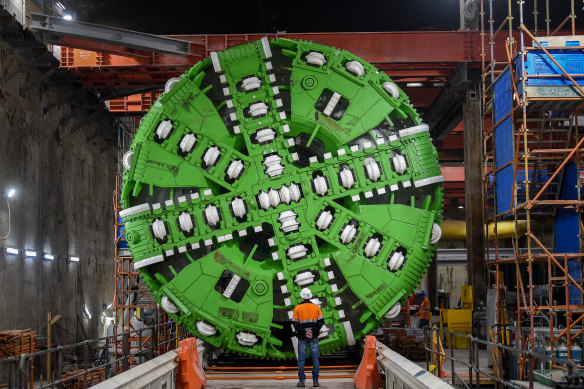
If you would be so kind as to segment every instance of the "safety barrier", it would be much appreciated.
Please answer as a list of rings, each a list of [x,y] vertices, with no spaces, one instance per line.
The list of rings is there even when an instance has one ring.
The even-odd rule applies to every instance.
[[[142,388],[155,389],[165,388],[172,389],[203,389],[206,385],[206,378],[202,368],[195,338],[189,338],[180,342],[180,349],[172,351],[146,363],[119,375],[95,387],[97,389],[114,389],[138,386],[132,384],[139,382]],[[363,357],[360,365],[354,377],[354,384],[357,389],[376,389],[382,387],[382,380],[379,369],[385,373],[387,389],[453,389],[450,385],[377,341],[374,336],[367,336]],[[273,377],[275,387],[282,385],[282,378]],[[241,381],[250,377],[240,377]]]
[[[453,389],[453,387],[444,381],[430,373],[418,365],[397,353],[381,343],[377,341],[376,348],[377,359],[380,368],[385,372],[386,389]]]
[[[177,350],[172,350],[152,360],[146,362],[92,387],[95,389],[118,389],[132,387],[136,387],[152,389],[174,389],[177,387],[175,384],[177,372],[177,367],[179,363],[177,359],[178,355]]]
[[[57,353],[57,370],[60,374],[63,364],[63,356],[77,347],[81,347],[85,350],[86,363],[84,369],[70,377],[57,379],[52,383],[40,387],[43,388],[60,388],[70,380],[78,380],[85,387],[93,387],[97,389],[113,389],[135,387],[154,389],[202,389],[206,387],[207,380],[199,356],[202,351],[202,343],[198,346],[196,338],[187,338],[179,342],[179,347],[110,378],[96,385],[83,379],[98,369],[106,368],[106,378],[113,372],[110,365],[124,361],[106,359],[105,364],[89,364],[88,352],[90,343],[98,341],[112,341],[108,338],[101,338],[73,345],[55,348],[48,351]],[[382,386],[381,370],[385,375],[385,388],[390,389],[448,389],[454,387],[387,347],[372,336],[368,336],[365,342],[363,358],[353,379],[356,389],[376,389]],[[47,353],[46,351],[23,355],[22,358],[13,358],[0,361],[0,364],[8,363],[13,373],[23,374],[27,371],[26,367],[31,359]],[[16,380],[12,373],[9,388],[24,388],[28,382],[27,378]],[[151,346],[148,351],[152,357],[157,348]],[[439,352],[439,356],[446,358],[445,354]],[[126,360],[133,356],[124,354]],[[430,334],[426,328],[426,337]],[[432,352],[430,348],[426,347],[427,351]],[[179,339],[173,338],[174,343]],[[439,370],[444,368],[438,365]],[[129,345],[124,349],[129,349]]]
[[[19,358],[8,358],[0,361],[0,372],[7,375],[6,383],[10,389],[22,389],[29,388],[31,380],[30,371],[30,366],[49,357],[54,363],[54,379],[49,378],[50,383],[46,381],[48,377],[44,377],[45,382],[36,387],[40,389],[61,388],[67,385],[78,384],[85,388],[91,387],[100,382],[113,376],[116,371],[120,372],[127,371],[133,363],[143,366],[142,362],[153,359],[158,356],[158,350],[163,349],[167,350],[176,347],[179,341],[189,335],[181,328],[176,326],[174,321],[146,327],[117,335],[117,343],[115,335],[88,340],[73,344],[51,348],[33,353],[24,354]],[[110,349],[117,344],[121,349],[119,358],[114,357]],[[68,367],[75,366],[74,370],[65,375],[68,370],[66,366],[68,361],[74,361]],[[162,332],[166,333],[165,337],[158,335]],[[38,376],[33,379],[38,380]]]

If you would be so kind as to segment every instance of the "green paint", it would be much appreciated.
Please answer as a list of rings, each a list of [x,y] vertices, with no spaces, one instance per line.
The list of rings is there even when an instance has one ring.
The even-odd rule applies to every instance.
[[[278,359],[294,358],[289,332],[291,311],[299,301],[298,273],[310,271],[315,278],[308,286],[320,301],[329,333],[320,340],[322,353],[336,350],[348,344],[343,322],[349,320],[356,340],[380,325],[389,309],[412,293],[428,266],[436,247],[429,242],[433,226],[442,220],[442,192],[437,154],[427,131],[399,134],[400,130],[422,124],[403,91],[396,100],[384,91],[383,84],[391,81],[388,76],[351,53],[314,43],[280,39],[270,42],[271,58],[259,41],[216,53],[220,71],[215,71],[211,58],[201,61],[183,75],[173,89],[161,96],[141,123],[132,148],[134,153],[130,169],[125,172],[122,192],[124,208],[139,207],[123,217],[134,262],[159,303],[165,295],[180,309],[170,317],[210,344],[243,354]],[[405,253],[406,263],[394,272],[387,268],[396,251]],[[323,210],[335,214],[332,223],[321,230],[315,224]],[[284,203],[286,189],[296,184],[303,195],[296,201]],[[350,168],[355,183],[346,189],[338,176],[341,169]],[[264,210],[258,197],[262,193],[276,195],[277,205]],[[362,64],[365,74],[357,78],[344,67],[349,60]],[[380,170],[380,177],[372,181],[364,165],[372,157]],[[370,259],[363,251],[372,238],[381,240],[381,247]],[[322,197],[315,191],[314,178],[326,176],[327,193]],[[290,258],[288,252],[297,244],[310,250],[305,258]],[[349,224],[359,227],[353,239],[343,244],[340,237]],[[161,137],[156,133],[161,122],[170,119],[173,129]],[[406,172],[396,172],[394,156],[402,155],[407,163]],[[306,63],[309,52],[321,53],[326,63]],[[236,177],[227,177],[234,160],[244,166]],[[215,147],[221,155],[208,164],[203,161]],[[293,212],[289,232],[282,227],[288,210]],[[252,333],[254,341],[249,346],[237,339]],[[275,155],[282,160],[266,167],[266,158]],[[183,142],[194,135],[197,141],[191,149]],[[250,109],[255,105],[267,113],[254,116]],[[342,97],[328,108],[333,91]],[[241,199],[245,205],[236,212],[234,199]],[[217,226],[209,222],[219,216]],[[258,131],[266,132],[259,140]],[[272,177],[266,172],[275,169]]]

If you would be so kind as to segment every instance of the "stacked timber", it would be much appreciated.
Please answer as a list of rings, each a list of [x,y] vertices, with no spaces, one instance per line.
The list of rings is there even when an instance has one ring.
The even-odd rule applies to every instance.
[[[61,382],[61,387],[64,389],[83,389],[84,387],[85,375],[83,374],[84,370],[82,369],[78,369],[62,375],[62,379],[67,381]],[[90,387],[99,383],[105,381],[105,368],[100,368],[87,374],[87,387]],[[77,377],[68,380],[65,379],[69,378],[74,376],[78,374],[81,374]]]
[[[31,353],[35,351],[34,338],[34,332],[30,329],[25,330],[10,330],[0,331],[0,359],[3,359],[11,357],[19,357],[23,354],[27,353]]]

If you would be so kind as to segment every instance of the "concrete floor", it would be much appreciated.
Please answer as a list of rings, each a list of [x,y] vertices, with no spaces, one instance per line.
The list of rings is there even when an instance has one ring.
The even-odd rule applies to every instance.
[[[229,379],[213,380],[208,380],[208,389],[236,389],[269,388],[294,388],[297,382],[296,370],[286,370],[285,372],[249,373],[242,373],[230,374],[231,377],[235,376],[241,378],[238,380]],[[337,378],[327,379],[326,376],[332,374],[353,374],[349,372],[339,373],[329,373],[321,370],[321,374],[320,383],[322,388],[354,388],[353,382],[353,378]],[[488,367],[488,354],[487,350],[479,350],[479,365],[482,371],[492,374],[494,369]],[[462,378],[465,382],[469,381],[468,373],[468,368],[461,364],[455,363],[454,368],[455,374]],[[454,349],[454,358],[466,364],[469,359],[469,354],[468,350],[460,349]],[[446,361],[444,367],[446,377],[450,378],[452,369],[450,361]],[[480,378],[482,384],[489,384],[493,381],[483,375]],[[252,376],[256,377],[262,375],[265,379],[244,380],[246,376]],[[415,363],[425,369],[426,365],[425,361],[416,361]],[[310,378],[307,378],[307,387],[312,387],[312,382]],[[286,379],[277,379],[276,376],[285,376]],[[450,349],[445,349],[446,353],[450,356]],[[472,379],[477,379],[475,374]],[[273,380],[268,378],[273,376]]]
[[[298,381],[290,379],[281,381],[271,380],[230,381],[222,380],[214,380],[208,381],[207,389],[243,389],[266,388],[272,388],[276,389],[283,388],[295,388]],[[319,381],[322,388],[337,388],[341,389],[346,388],[354,388],[353,382],[352,378],[334,379],[324,379],[324,378]],[[312,380],[306,380],[306,387],[312,387]]]
[[[218,373],[217,378],[229,377],[234,379],[212,379],[208,380],[208,389],[242,389],[265,388],[295,388],[298,381],[296,370],[287,369],[283,372],[279,371],[219,374]],[[320,378],[319,382],[323,388],[354,388],[353,382],[353,378],[334,378],[326,379],[327,375],[354,374],[351,372],[333,373],[326,372],[326,368],[321,368]],[[488,351],[479,349],[479,365],[482,371],[492,374],[494,369],[488,367]],[[454,368],[455,374],[462,378],[465,382],[469,382],[468,369],[465,365],[455,363]],[[469,354],[468,350],[462,349],[454,349],[454,358],[466,364],[469,359]],[[452,369],[450,361],[446,361],[444,367],[446,377],[450,378]],[[482,384],[491,384],[493,381],[484,376],[480,377]],[[425,361],[416,361],[415,363],[425,369],[426,365]],[[306,387],[312,387],[312,380],[307,378],[306,383]],[[259,377],[260,375],[263,379],[252,379],[248,380],[244,377]],[[445,349],[446,353],[450,356],[450,349]],[[309,378],[310,370],[307,368],[306,373]],[[276,379],[279,377],[285,377],[285,379]],[[475,374],[472,379],[477,379]]]
[[[207,371],[208,389],[237,389],[270,388],[295,388],[298,381],[297,373],[297,369],[288,367],[281,369],[264,369],[260,368],[245,372],[229,370],[213,371]],[[354,388],[353,381],[353,376],[357,367],[342,367],[329,368],[321,366],[319,382],[323,388]],[[305,383],[307,387],[312,387],[311,369],[310,367],[304,370],[307,377]],[[341,376],[351,376],[342,379]]]

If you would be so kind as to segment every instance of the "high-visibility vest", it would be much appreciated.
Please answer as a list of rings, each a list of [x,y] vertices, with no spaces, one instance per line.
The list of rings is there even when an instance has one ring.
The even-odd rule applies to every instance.
[[[431,320],[430,302],[425,296],[420,306],[419,313],[419,315],[420,319]]]

